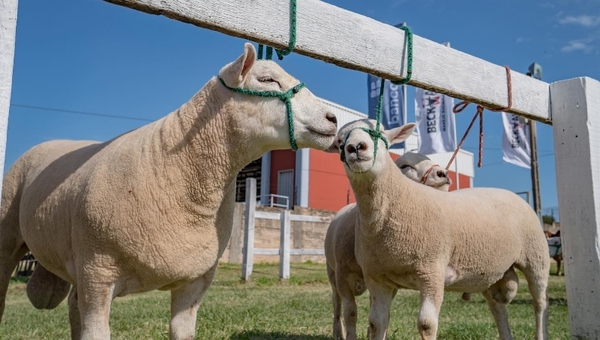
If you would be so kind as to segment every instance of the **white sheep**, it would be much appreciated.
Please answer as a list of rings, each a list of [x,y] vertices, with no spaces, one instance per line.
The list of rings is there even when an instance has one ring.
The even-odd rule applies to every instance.
[[[218,260],[226,248],[232,229],[236,176],[243,167],[269,150],[289,149],[295,142],[298,148],[325,149],[331,145],[337,129],[335,116],[309,91],[272,61],[257,61],[254,45],[247,43],[241,56],[227,65],[183,106],[159,120],[103,143],[88,141],[50,141],[34,147],[17,160],[5,176],[0,215],[0,294],[3,307],[10,274],[22,255],[29,249],[44,268],[73,285],[69,298],[69,309],[72,337],[76,339],[110,339],[109,316],[111,302],[115,297],[158,289],[171,291],[170,339],[192,339],[195,335],[196,315],[203,296],[213,280]],[[240,92],[237,88],[285,94],[279,97],[263,97]],[[293,116],[292,132],[286,114],[286,102],[291,104]]]
[[[530,206],[516,194],[506,190],[494,188],[473,188],[447,193],[416,183],[398,172],[382,138],[372,137],[379,133],[392,144],[407,139],[416,124],[409,124],[387,131],[375,131],[375,121],[363,119],[347,124],[339,130],[332,150],[337,147],[345,164],[345,170],[356,197],[359,213],[355,241],[355,254],[370,294],[369,334],[371,339],[384,339],[387,331],[391,302],[398,288],[420,290],[421,300],[417,324],[421,339],[436,339],[439,313],[445,290],[471,293],[482,292],[495,319],[501,340],[512,339],[505,305],[514,297],[518,282],[513,267],[523,272],[527,280],[535,311],[535,340],[547,339],[548,302],[546,292],[549,270],[548,246],[537,216]]]
[[[354,252],[355,236],[355,229],[358,213],[355,202],[342,208],[333,218],[328,228],[325,239],[324,244],[328,277],[332,288],[333,314],[333,331],[335,339],[355,340],[357,338],[356,329],[357,315],[358,311],[354,297],[363,294],[366,288],[361,268],[358,264]],[[451,181],[446,170],[434,163],[426,156],[422,154],[409,152],[398,158],[395,163],[406,176],[416,182],[444,191],[448,191]],[[342,323],[342,306],[343,308],[343,316],[346,332]]]

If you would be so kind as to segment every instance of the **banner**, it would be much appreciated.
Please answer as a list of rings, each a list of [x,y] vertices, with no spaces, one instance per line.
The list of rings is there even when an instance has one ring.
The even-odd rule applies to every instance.
[[[529,142],[529,126],[524,123],[524,119],[518,116],[509,113],[501,112],[504,129],[502,145],[503,157],[503,161],[522,167],[529,169],[531,168],[531,152]]]
[[[381,122],[386,130],[404,125],[406,120],[405,105],[405,95],[406,89],[405,85],[395,85],[388,80],[386,80],[383,96],[382,107]],[[378,117],[376,116],[380,91],[381,79],[378,77],[372,75],[368,75],[368,89],[369,93],[368,102],[368,117],[371,119],[375,119]],[[402,142],[389,147],[396,149],[403,149],[405,146],[405,142]]]
[[[455,118],[452,110],[454,103],[454,99],[448,96],[430,91],[417,88],[415,95],[415,118],[419,134],[418,139],[418,152],[426,155],[429,154],[449,152],[454,152],[456,147],[455,132]]]

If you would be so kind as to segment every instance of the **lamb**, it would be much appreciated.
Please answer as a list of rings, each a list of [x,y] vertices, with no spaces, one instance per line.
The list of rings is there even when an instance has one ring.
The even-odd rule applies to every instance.
[[[509,191],[495,188],[473,188],[447,193],[416,183],[399,173],[386,149],[386,141],[392,144],[407,139],[416,124],[408,124],[388,131],[376,130],[374,121],[362,119],[347,124],[339,130],[335,142],[329,150],[338,150],[345,165],[345,170],[356,197],[358,212],[355,243],[355,254],[370,294],[369,334],[371,339],[382,339],[386,336],[392,299],[399,288],[419,290],[421,297],[420,309],[417,322],[421,339],[436,339],[439,313],[445,290],[472,293],[481,291],[486,299],[498,328],[500,339],[511,339],[506,306],[514,296],[518,283],[514,268],[524,273],[532,296],[535,314],[535,340],[547,339],[548,305],[546,291],[549,273],[548,246],[537,216],[531,207],[517,195]]]
[[[356,220],[358,216],[358,210],[354,202],[342,208],[333,218],[328,228],[324,243],[328,278],[332,288],[332,297],[334,314],[333,319],[333,331],[335,339],[344,339],[353,340],[357,339],[356,329],[357,315],[357,307],[354,297],[363,294],[366,288],[361,268],[357,263],[354,251],[355,238],[354,236]],[[417,153],[407,153],[397,159],[395,163],[405,176],[415,181],[447,192],[452,181],[448,176],[448,171],[433,163],[427,156]],[[346,333],[342,324],[342,305],[344,323],[346,327]]]
[[[171,291],[170,339],[194,339],[197,310],[214,277],[218,260],[225,250],[232,228],[236,176],[243,167],[269,150],[296,148],[325,149],[331,145],[337,129],[336,117],[307,89],[274,62],[257,60],[253,44],[245,43],[243,55],[227,65],[184,105],[159,120],[105,142],[56,140],[36,145],[16,161],[5,176],[0,215],[0,292],[2,309],[11,272],[28,248],[45,269],[73,286],[68,298],[72,339],[110,339],[109,314],[112,300],[116,297],[158,289]],[[251,91],[268,91],[276,96],[269,97],[253,95]],[[286,117],[286,108],[290,104],[292,111]]]

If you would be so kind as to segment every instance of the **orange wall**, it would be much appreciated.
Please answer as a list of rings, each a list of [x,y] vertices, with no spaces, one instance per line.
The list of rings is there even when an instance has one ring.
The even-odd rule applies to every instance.
[[[355,198],[351,187],[338,154],[324,152],[310,149],[309,192],[309,207],[313,208],[337,211],[349,203],[355,202]],[[461,188],[466,188],[470,186],[470,177],[461,174],[459,176]],[[449,191],[456,190],[455,177],[454,172],[449,171],[449,175],[453,182]],[[390,154],[395,161],[399,156],[395,154]]]

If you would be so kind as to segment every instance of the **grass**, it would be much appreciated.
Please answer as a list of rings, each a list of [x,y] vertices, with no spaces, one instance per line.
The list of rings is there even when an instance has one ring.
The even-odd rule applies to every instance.
[[[198,314],[196,339],[264,339],[319,340],[332,338],[331,324],[332,320],[331,292],[324,265],[307,262],[292,264],[290,281],[285,282],[278,279],[278,264],[255,264],[251,283],[240,282],[241,265],[221,264],[217,272],[217,277],[205,297]],[[70,337],[66,301],[51,311],[41,311],[33,308],[25,295],[25,282],[16,280],[10,283],[4,316],[0,330],[0,339],[66,339]],[[113,304],[110,320],[113,339],[168,339],[169,309],[169,292],[154,291],[143,294],[136,294],[116,299]],[[439,339],[498,339],[495,323],[481,294],[473,294],[470,302],[462,301],[459,293],[446,293],[440,316]],[[418,339],[416,324],[419,300],[417,292],[401,290],[393,301],[388,339]],[[564,276],[551,275],[548,293],[550,300],[550,316],[549,329],[550,339],[570,339]],[[534,334],[534,319],[533,310],[525,279],[520,275],[520,291],[508,308],[514,339],[532,339]],[[368,292],[357,298],[359,306],[359,336],[364,339],[366,335],[368,308]]]

